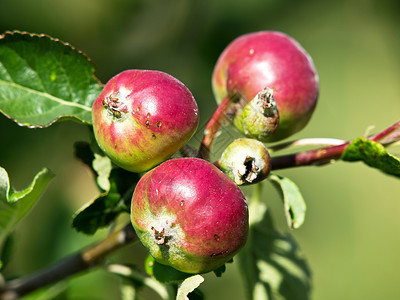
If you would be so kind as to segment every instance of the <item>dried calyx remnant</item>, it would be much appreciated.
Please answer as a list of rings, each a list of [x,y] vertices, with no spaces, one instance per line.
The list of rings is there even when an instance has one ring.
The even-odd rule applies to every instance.
[[[247,136],[262,141],[266,141],[271,135],[277,131],[279,124],[279,115],[276,102],[273,96],[273,90],[270,88],[266,88],[257,94],[243,109],[240,115],[240,119],[235,122],[240,124],[239,129]]]
[[[266,178],[270,171],[270,155],[263,143],[254,139],[245,138],[241,138],[231,142],[221,155],[220,166],[223,172],[229,177],[238,185],[249,184],[258,182]]]
[[[241,175],[239,171],[238,174],[239,177],[240,175],[240,179],[237,180],[239,180],[244,183],[244,182],[248,182],[250,183],[256,179],[257,177],[257,173],[259,169],[255,162],[255,158],[254,157],[246,156],[245,160],[244,160],[243,164],[245,167],[245,172],[242,174]]]
[[[165,236],[165,232],[164,228],[160,231],[156,230],[152,225],[151,229],[155,232],[154,233],[155,240],[157,245],[163,245],[167,243],[167,236]]]
[[[127,106],[125,105],[121,105],[123,104],[120,100],[120,92],[116,91],[118,92],[114,92],[108,96],[103,99],[103,106],[116,118],[121,118],[121,113],[127,113],[128,111]]]

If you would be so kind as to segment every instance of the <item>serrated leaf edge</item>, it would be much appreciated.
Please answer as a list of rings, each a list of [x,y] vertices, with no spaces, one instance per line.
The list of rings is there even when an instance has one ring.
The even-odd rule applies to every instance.
[[[71,45],[70,43],[62,41],[61,39],[57,38],[55,38],[47,34],[41,33],[33,33],[25,31],[16,30],[12,30],[10,31],[6,31],[2,34],[0,35],[0,39],[3,39],[7,37],[5,36],[12,35],[27,35],[31,37],[43,38],[47,38],[55,42],[60,43],[70,48],[76,52],[84,56],[87,60],[87,61],[91,62],[94,67],[95,65],[88,55],[84,52]],[[92,74],[94,78],[98,81],[99,85],[100,84],[102,83],[97,79],[97,77]]]
[[[6,31],[0,35],[0,40],[5,38],[10,35],[27,35],[31,37],[44,38],[50,39],[50,40],[68,47],[74,51],[81,55],[95,67],[94,63],[86,53],[78,49],[67,42],[65,42],[58,38],[55,38],[43,33],[40,34],[27,32],[27,31],[14,30],[12,31]],[[62,120],[75,120],[85,124],[91,125],[91,123],[78,117],[74,115],[66,115],[60,116],[47,124],[43,125],[33,125],[29,123],[20,122],[16,120],[7,114],[0,110],[1,113],[11,120],[12,120],[19,125],[29,128],[45,128],[49,127],[55,123]],[[80,104],[67,102],[63,100],[46,93],[35,91],[35,93],[44,95],[49,98],[53,99],[60,103],[68,103],[67,106],[73,106],[81,108],[87,111],[91,111],[91,108]],[[99,83],[97,84],[103,85],[99,79],[92,72],[91,76]],[[21,87],[27,89],[26,87]]]
[[[21,199],[30,193],[34,188],[38,180],[43,174],[47,173],[51,178],[55,176],[53,172],[46,168],[44,168],[36,174],[30,185],[26,188],[22,190],[18,191],[14,190],[12,187],[8,173],[4,168],[0,167],[0,170],[5,173],[6,177],[6,192],[5,199],[6,203],[11,205],[17,203]],[[5,228],[4,232],[10,232],[12,227],[17,223],[18,213],[13,213],[12,219],[9,223],[9,225]],[[1,253],[1,248],[3,244],[4,240],[1,236],[5,237],[5,235],[0,235],[0,251]],[[18,197],[13,197],[14,195],[19,193],[22,194]]]

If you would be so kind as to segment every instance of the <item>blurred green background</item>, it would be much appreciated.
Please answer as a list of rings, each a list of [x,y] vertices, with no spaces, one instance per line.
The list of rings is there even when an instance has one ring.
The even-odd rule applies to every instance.
[[[245,1],[225,0],[214,1],[208,0],[112,0],[0,0],[0,32],[15,29],[48,34],[68,42],[87,53],[96,65],[98,78],[103,82],[122,70],[132,68],[157,69],[171,74],[186,84],[198,102],[203,126],[216,106],[212,94],[210,80],[213,67],[223,48],[238,35],[259,30],[279,30],[287,33],[299,41],[312,56],[319,73],[321,86],[320,99],[313,118],[307,127],[293,138],[320,137],[351,139],[365,134],[369,126],[375,126],[376,130],[385,128],[400,118],[400,2],[396,0],[342,0],[332,1],[310,0],[249,0]],[[400,181],[357,163],[338,162],[329,166],[292,169],[278,172],[291,178],[300,186],[308,205],[308,212],[305,224],[299,229],[291,232],[300,244],[313,272],[313,299],[400,299],[398,272],[400,265]],[[42,167],[49,167],[58,175],[34,209],[19,225],[14,241],[14,256],[3,272],[9,277],[28,274],[104,236],[103,231],[89,238],[70,229],[70,216],[82,205],[95,197],[97,193],[88,171],[73,157],[73,143],[78,140],[88,140],[88,134],[82,126],[71,122],[58,124],[46,129],[29,129],[21,127],[0,115],[0,165],[6,168],[16,189],[25,187]],[[72,278],[67,291],[70,299],[119,299],[118,279],[99,270],[90,274]],[[202,288],[208,299],[245,299],[237,265],[228,265],[228,272],[220,279],[208,274]],[[279,198],[273,187],[267,184],[263,195],[273,211],[274,218],[282,231],[287,231]],[[140,263],[145,254],[141,245],[127,247],[111,258],[116,261]],[[154,295],[145,291],[141,295],[154,299]],[[400,148],[394,148],[393,153],[400,155]],[[199,143],[195,137],[191,144]]]

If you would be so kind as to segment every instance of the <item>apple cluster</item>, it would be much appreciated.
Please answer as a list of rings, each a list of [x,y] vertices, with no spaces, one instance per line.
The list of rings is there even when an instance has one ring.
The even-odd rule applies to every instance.
[[[241,36],[228,45],[217,61],[212,77],[212,86],[218,105],[227,99],[233,110],[233,124],[246,136],[232,142],[223,152],[218,166],[204,159],[192,157],[169,158],[185,145],[197,130],[199,120],[198,107],[192,94],[182,82],[164,72],[148,70],[130,70],[124,71],[110,79],[92,106],[93,127],[96,140],[102,151],[118,166],[126,170],[143,174],[134,191],[131,204],[131,222],[140,240],[158,262],[171,266],[178,270],[189,273],[204,273],[216,269],[232,258],[246,244],[249,223],[247,203],[239,185],[259,182],[268,176],[270,169],[270,155],[264,143],[283,139],[301,130],[309,120],[314,110],[318,96],[318,76],[310,56],[294,39],[280,32],[262,31]]]

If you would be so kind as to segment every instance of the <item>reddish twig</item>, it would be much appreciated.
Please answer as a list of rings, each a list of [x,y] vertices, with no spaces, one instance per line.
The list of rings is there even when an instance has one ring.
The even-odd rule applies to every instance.
[[[283,169],[288,168],[301,166],[314,165],[321,165],[331,162],[329,161],[340,159],[343,153],[351,142],[352,141],[348,141],[341,144],[308,151],[301,152],[293,154],[286,155],[273,157],[271,159],[271,170]],[[383,143],[383,145],[387,145],[400,140],[399,130],[400,128],[400,120],[394,124],[381,132],[375,135],[368,137],[371,141]]]
[[[199,150],[198,157],[202,158],[209,161],[211,150],[212,144],[223,122],[227,117],[228,110],[233,102],[226,96],[217,108],[205,127],[203,139]]]
[[[332,146],[319,149],[302,152],[294,154],[272,157],[271,160],[271,170],[283,169],[288,168],[301,166],[312,165],[322,165],[330,162],[330,161],[339,159],[344,151],[351,142],[347,142],[337,146]]]
[[[369,138],[372,140],[376,142],[380,142],[383,144],[389,144],[400,140],[400,129],[400,121],[398,121],[391,126],[379,133]]]

